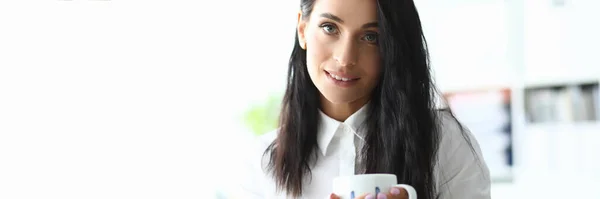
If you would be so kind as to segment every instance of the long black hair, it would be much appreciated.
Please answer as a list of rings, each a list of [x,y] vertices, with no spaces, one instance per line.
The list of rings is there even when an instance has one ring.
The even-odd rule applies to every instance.
[[[434,175],[434,170],[440,137],[439,121],[435,103],[436,90],[430,75],[429,56],[418,13],[413,0],[377,0],[377,7],[379,30],[379,48],[382,72],[378,84],[372,92],[366,121],[367,133],[364,147],[361,152],[366,173],[391,173],[397,175],[398,183],[412,184],[421,199],[431,199],[435,197],[436,189]],[[278,136],[265,152],[270,159],[268,167],[274,177],[279,191],[284,190],[291,196],[297,197],[302,195],[303,182],[310,179],[311,165],[317,158],[317,132],[319,121],[319,109],[320,105],[319,92],[309,77],[306,61],[306,52],[298,43],[298,33],[289,62],[287,86],[283,99],[280,115]],[[308,20],[316,0],[301,0],[302,20]]]

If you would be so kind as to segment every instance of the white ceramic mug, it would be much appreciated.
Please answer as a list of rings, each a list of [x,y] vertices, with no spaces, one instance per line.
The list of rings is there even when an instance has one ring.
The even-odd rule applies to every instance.
[[[409,199],[417,199],[417,194],[415,190],[412,186],[405,184],[397,184],[397,177],[393,174],[361,174],[359,175],[342,176],[334,178],[333,183],[333,193],[340,197],[342,199],[352,199],[366,193],[370,193],[375,194],[378,192],[383,193],[388,193],[392,187],[396,187],[404,189],[408,193]]]

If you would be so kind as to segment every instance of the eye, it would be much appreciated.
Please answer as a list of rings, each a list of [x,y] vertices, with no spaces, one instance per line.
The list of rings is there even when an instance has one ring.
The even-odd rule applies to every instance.
[[[320,24],[320,28],[328,34],[336,34],[337,32],[337,27],[334,25],[329,23],[325,23],[321,25]]]
[[[368,33],[362,38],[366,41],[370,43],[376,44],[377,42],[378,44],[378,34],[376,33]]]

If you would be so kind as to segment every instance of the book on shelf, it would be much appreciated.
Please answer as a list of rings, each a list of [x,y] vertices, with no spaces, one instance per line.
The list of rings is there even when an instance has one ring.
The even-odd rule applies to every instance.
[[[593,84],[569,85],[552,86],[537,88],[526,88],[525,99],[526,118],[528,123],[564,123],[586,121],[597,121],[600,116],[598,92],[599,87],[597,83]]]

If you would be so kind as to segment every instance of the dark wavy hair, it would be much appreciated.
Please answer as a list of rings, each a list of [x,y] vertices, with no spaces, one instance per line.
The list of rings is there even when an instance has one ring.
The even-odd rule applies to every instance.
[[[426,42],[423,34],[418,12],[412,0],[377,0],[378,26],[380,32],[379,39],[379,48],[382,72],[378,84],[372,92],[366,121],[367,133],[361,157],[364,158],[366,173],[391,173],[396,175],[399,183],[412,184],[421,199],[430,199],[435,198],[436,189],[433,171],[435,165],[440,136],[438,111],[435,106],[435,97],[437,92],[430,76],[429,57]],[[289,63],[287,86],[281,107],[278,136],[265,152],[270,159],[268,166],[269,170],[273,175],[279,191],[283,190],[293,197],[302,196],[303,180],[310,180],[311,165],[318,158],[317,132],[319,121],[320,94],[310,78],[307,70],[306,52],[298,43],[298,33],[296,38]],[[308,20],[316,0],[301,0],[302,20]]]

